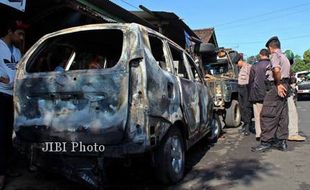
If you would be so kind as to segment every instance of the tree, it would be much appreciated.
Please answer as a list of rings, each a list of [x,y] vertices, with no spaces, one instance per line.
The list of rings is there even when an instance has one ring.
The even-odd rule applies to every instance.
[[[303,55],[304,62],[306,63],[310,63],[310,49],[309,49],[305,51]]]
[[[293,63],[292,70],[293,72],[297,72],[306,70],[310,70],[310,64],[305,63],[305,61],[301,59],[296,59],[294,65]]]
[[[301,56],[296,54],[294,57],[294,60],[301,59],[303,58]]]

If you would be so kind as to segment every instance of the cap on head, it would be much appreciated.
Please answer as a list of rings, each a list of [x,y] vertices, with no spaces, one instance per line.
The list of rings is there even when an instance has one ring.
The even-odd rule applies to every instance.
[[[271,37],[266,43],[265,45],[268,49],[270,43],[274,41],[276,41],[280,43],[279,38],[276,36]]]

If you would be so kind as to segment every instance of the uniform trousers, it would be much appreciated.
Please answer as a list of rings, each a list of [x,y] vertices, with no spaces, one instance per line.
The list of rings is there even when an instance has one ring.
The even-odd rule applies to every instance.
[[[14,116],[13,109],[13,99],[11,95],[8,95],[0,92],[0,175],[4,175],[5,174],[7,169],[9,156],[11,155],[12,151],[12,137]]]
[[[262,129],[261,137],[261,141],[264,142],[272,142],[275,140],[286,140],[288,137],[288,112],[287,97],[283,98],[279,96],[278,97],[277,89],[275,85],[271,85],[269,91],[268,90],[264,99],[263,106],[261,114],[261,131]],[[288,88],[288,84],[284,84],[287,90]]]
[[[253,102],[253,107],[255,122],[255,133],[257,138],[259,138],[261,135],[261,130],[260,119],[261,111],[263,106],[262,102],[255,102],[254,104]]]
[[[249,130],[249,126],[251,122],[252,114],[252,105],[249,101],[249,95],[248,86],[246,85],[238,85],[238,98],[240,107],[241,115],[241,120],[243,121],[246,128],[244,129]]]

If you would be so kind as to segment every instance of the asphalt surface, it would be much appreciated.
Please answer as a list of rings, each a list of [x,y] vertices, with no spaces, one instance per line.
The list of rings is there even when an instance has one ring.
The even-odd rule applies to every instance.
[[[198,190],[202,189],[215,190],[241,190],[245,189],[258,190],[310,190],[310,140],[303,142],[289,142],[289,150],[285,152],[274,150],[264,153],[255,153],[251,152],[251,147],[257,145],[254,134],[244,137],[238,133],[238,128],[228,128],[216,144],[211,145],[203,141],[194,146],[187,154],[186,174],[183,180],[176,185],[167,187],[158,185],[154,178],[154,174],[144,160],[140,160],[134,163],[132,167],[115,167],[115,174],[110,177],[109,182],[110,189],[171,189]],[[27,171],[26,164],[21,161],[18,165],[24,175],[14,178],[9,178],[6,190],[81,190],[87,188],[77,183],[72,182],[65,179],[60,175],[54,174],[47,172],[38,172],[32,173]],[[310,100],[298,101],[299,122],[300,134],[310,137],[310,121],[309,117],[310,109]]]

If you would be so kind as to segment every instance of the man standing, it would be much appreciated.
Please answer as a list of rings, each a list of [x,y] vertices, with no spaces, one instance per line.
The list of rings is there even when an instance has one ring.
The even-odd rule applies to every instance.
[[[5,176],[8,164],[8,159],[11,153],[12,149],[12,143],[13,121],[13,96],[12,98],[13,90],[13,84],[16,71],[16,66],[21,57],[21,51],[15,47],[20,47],[21,43],[23,43],[24,37],[24,30],[26,26],[20,22],[15,21],[10,23],[8,27],[7,33],[4,37],[0,39],[0,106],[0,169],[0,189],[4,187]]]
[[[270,65],[269,54],[268,50],[266,49],[261,49],[259,53],[259,62],[252,66],[250,77],[250,90],[249,101],[253,104],[253,108],[255,121],[255,126],[256,140],[260,140],[261,133],[260,116],[263,105],[263,101],[266,94],[266,85],[265,87],[266,72],[267,66]]]
[[[251,65],[245,62],[242,55],[238,54],[236,59],[237,63],[237,64],[240,69],[238,77],[238,98],[240,106],[241,114],[241,120],[244,122],[241,132],[246,136],[250,135],[249,129],[251,121],[252,114],[252,110],[251,105],[248,98],[249,98],[249,85],[248,87],[249,81],[249,77],[251,69]]]
[[[291,73],[290,76],[290,83],[288,97],[287,101],[288,103],[289,120],[288,129],[289,133],[288,140],[291,141],[304,141],[307,139],[299,134],[298,115],[297,109],[296,106],[294,99],[296,95],[296,85],[297,81],[295,77],[294,78],[294,73]],[[284,52],[289,61],[292,66],[294,63],[294,55],[292,51],[288,50]]]
[[[278,37],[273,37],[267,41],[266,46],[271,54],[271,64],[268,71],[268,79],[267,92],[263,102],[263,106],[261,114],[261,127],[262,131],[261,136],[261,143],[257,147],[253,147],[252,151],[263,152],[273,147],[283,151],[287,150],[287,145],[286,141],[288,137],[288,116],[287,95],[287,90],[289,86],[290,69],[290,65],[289,61],[283,53],[282,54],[280,43]]]

